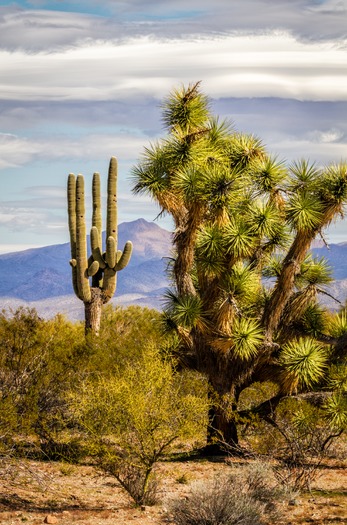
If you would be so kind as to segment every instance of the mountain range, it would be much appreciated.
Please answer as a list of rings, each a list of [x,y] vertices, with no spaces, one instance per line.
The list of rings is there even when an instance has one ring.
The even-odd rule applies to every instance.
[[[0,281],[0,303],[3,308],[16,308],[21,305],[35,307],[41,316],[48,317],[60,312],[72,319],[80,319],[84,316],[83,303],[75,297],[72,286],[70,261],[71,257],[69,243],[65,243],[0,255],[0,270],[4,278]],[[122,305],[135,304],[160,309],[163,293],[168,285],[166,273],[167,260],[171,252],[171,233],[155,224],[142,219],[120,224],[118,228],[118,246],[121,250],[129,239],[133,244],[133,252],[130,262],[126,268],[117,274],[117,288],[113,303]],[[105,232],[103,235],[105,243]]]
[[[84,314],[83,305],[74,295],[71,282],[70,253],[70,243],[65,243],[0,255],[0,273],[3,277],[0,283],[0,303],[3,308],[16,308],[21,305],[33,307],[44,317],[50,317],[59,312],[73,320],[82,319]],[[171,255],[172,245],[172,233],[151,222],[141,219],[120,224],[118,228],[118,245],[121,250],[127,240],[131,240],[134,247],[132,257],[128,266],[118,274],[117,288],[113,303],[123,305],[135,304],[160,309],[164,292],[168,286],[166,271],[167,263]],[[347,298],[347,243],[333,244],[328,249],[326,246],[313,248],[314,255],[326,257],[333,269],[333,275],[336,280],[329,289],[329,293],[344,303]],[[325,301],[329,307],[334,308],[339,304],[326,296]]]

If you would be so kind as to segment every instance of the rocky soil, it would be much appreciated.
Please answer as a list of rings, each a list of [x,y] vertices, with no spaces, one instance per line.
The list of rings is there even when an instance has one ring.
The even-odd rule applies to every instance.
[[[233,460],[213,460],[200,459],[188,461],[171,461],[161,463],[158,468],[158,474],[163,481],[160,496],[161,503],[151,507],[136,508],[127,495],[113,478],[102,476],[91,466],[78,466],[62,463],[27,461],[3,464],[1,473],[2,483],[0,490],[0,523],[4,525],[17,525],[25,523],[32,525],[47,523],[55,524],[108,525],[157,525],[170,522],[170,502],[177,498],[186,498],[193,484],[199,480],[208,480],[241,467],[251,461]],[[280,517],[276,522],[281,525],[336,525],[347,524],[347,460],[328,460],[319,471],[319,475],[313,484],[311,493],[305,493],[279,503]]]

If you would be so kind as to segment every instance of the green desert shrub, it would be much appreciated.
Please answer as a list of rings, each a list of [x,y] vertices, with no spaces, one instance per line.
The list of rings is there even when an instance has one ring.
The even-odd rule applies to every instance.
[[[23,439],[27,436],[38,435],[43,442],[50,440],[60,426],[66,426],[66,404],[65,395],[73,383],[83,353],[80,348],[81,332],[80,326],[71,324],[61,316],[48,320],[42,320],[34,309],[19,308],[15,311],[2,311],[0,315],[0,433],[3,443],[18,441],[19,436]]]
[[[1,311],[0,319],[0,446],[13,451],[13,443],[19,451],[19,442],[40,443],[41,452],[48,458],[74,461],[84,452],[79,443],[81,431],[76,420],[72,416],[68,400],[77,395],[81,384],[86,385],[93,391],[101,392],[104,387],[114,394],[115,377],[123,379],[122,392],[126,389],[126,376],[132,368],[136,371],[145,358],[144,346],[154,346],[158,348],[158,358],[167,354],[168,337],[161,334],[160,315],[157,311],[133,306],[126,308],[107,306],[105,310],[100,335],[86,340],[82,323],[71,323],[61,315],[49,320],[41,319],[34,309],[20,308],[14,311]],[[194,373],[175,374],[175,384],[181,383],[178,389],[182,398],[188,399],[191,392],[198,390],[196,397],[204,397],[201,379],[194,379]],[[136,377],[128,377],[132,387],[128,389],[129,397],[135,390]],[[167,361],[165,366],[170,367]]]
[[[175,372],[170,361],[162,357],[158,350],[152,346],[143,348],[137,359],[127,363],[121,367],[112,375],[102,375],[84,380],[71,399],[71,408],[78,423],[84,429],[89,440],[90,446],[101,470],[114,476],[137,504],[148,504],[154,501],[154,478],[153,473],[156,464],[178,439],[189,439],[203,434],[206,423],[207,405],[206,397],[188,389],[184,377]]]
[[[89,373],[108,375],[112,375],[130,361],[135,360],[140,356],[145,345],[149,345],[153,344],[159,348],[164,344],[165,338],[162,333],[160,321],[161,317],[157,310],[135,306],[124,307],[108,305],[104,307],[99,336],[95,337],[91,336],[87,342],[88,346],[86,364],[89,368]]]

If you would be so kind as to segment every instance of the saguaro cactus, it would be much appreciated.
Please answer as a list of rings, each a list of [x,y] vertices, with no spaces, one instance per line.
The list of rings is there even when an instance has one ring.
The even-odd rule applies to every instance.
[[[100,178],[99,173],[94,173],[93,177],[92,192],[93,206],[92,225],[90,234],[91,248],[91,255],[87,258],[87,248],[84,189],[84,176],[69,173],[67,190],[68,200],[68,210],[71,252],[72,281],[75,293],[79,299],[83,301],[85,308],[85,325],[86,333],[91,332],[98,335],[101,319],[102,305],[108,302],[114,294],[116,289],[117,272],[126,267],[131,257],[132,245],[130,241],[126,242],[123,251],[117,249],[117,158],[112,157],[109,164],[107,196],[106,243],[106,250],[102,251],[102,224]]]

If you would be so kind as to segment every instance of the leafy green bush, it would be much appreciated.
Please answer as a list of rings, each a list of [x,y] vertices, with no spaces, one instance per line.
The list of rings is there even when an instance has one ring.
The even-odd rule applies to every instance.
[[[100,337],[85,341],[82,323],[71,323],[60,315],[50,320],[41,319],[35,310],[21,307],[16,310],[2,311],[0,315],[0,437],[3,444],[17,436],[39,435],[45,454],[56,457],[60,441],[63,449],[67,449],[69,439],[76,441],[73,430],[66,398],[67,392],[74,390],[78,382],[84,377],[106,376],[135,359],[143,349],[143,340],[159,346],[162,338],[157,321],[160,315],[157,311],[139,307],[113,308],[109,306],[105,311]]]
[[[137,504],[153,503],[153,486],[151,482],[154,466],[178,438],[187,439],[202,434],[206,425],[207,404],[206,397],[200,392],[189,392],[183,377],[173,371],[171,362],[161,356],[158,350],[151,346],[144,349],[137,359],[126,363],[113,375],[103,375],[83,381],[78,391],[71,397],[71,407],[79,424],[85,429],[101,469],[116,477]]]
[[[95,373],[101,373],[105,375],[112,375],[130,361],[135,360],[141,355],[144,345],[153,345],[159,348],[164,344],[165,339],[162,333],[160,321],[161,317],[159,312],[153,309],[131,306],[125,308],[117,306],[108,305],[104,307],[99,337],[92,337],[88,342],[88,354],[89,352],[88,364],[90,372]]]
[[[65,392],[71,387],[83,353],[81,349],[81,327],[70,323],[60,315],[51,320],[42,320],[34,309],[19,308],[15,311],[1,312],[0,317],[0,432],[3,442],[11,442],[19,435],[23,437],[37,434],[43,442],[53,439],[53,435],[62,427],[66,426],[66,403],[64,399]]]

